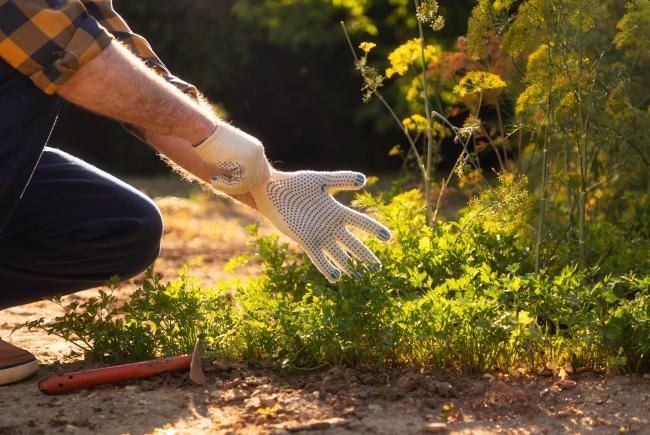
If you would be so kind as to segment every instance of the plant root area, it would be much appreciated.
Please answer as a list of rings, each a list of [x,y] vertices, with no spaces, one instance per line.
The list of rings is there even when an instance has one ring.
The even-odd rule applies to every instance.
[[[115,385],[103,386],[59,396],[44,396],[38,389],[37,382],[49,375],[101,366],[87,360],[73,345],[39,331],[11,331],[18,324],[41,317],[52,318],[58,314],[57,307],[48,301],[0,311],[0,338],[32,351],[42,363],[36,376],[17,384],[0,387],[0,434],[98,433],[103,434],[166,434],[203,433],[230,434],[355,434],[359,433],[386,434],[448,433],[469,434],[650,433],[650,377],[578,370],[563,380],[553,374],[532,376],[517,373],[462,377],[416,370],[384,370],[368,367],[328,367],[311,373],[289,374],[262,368],[254,361],[236,362],[219,360],[206,364],[207,384],[200,386],[192,383],[183,371]],[[162,253],[155,270],[171,280],[187,260],[192,263],[192,275],[199,277],[208,285],[227,276],[222,270],[226,261],[245,249],[248,236],[242,225],[259,219],[255,213],[242,207],[213,200],[196,201],[173,197],[157,198],[166,220]],[[137,277],[120,289],[124,297],[141,283],[142,277]],[[95,289],[66,297],[67,302],[96,295]],[[242,272],[256,274],[253,263]]]

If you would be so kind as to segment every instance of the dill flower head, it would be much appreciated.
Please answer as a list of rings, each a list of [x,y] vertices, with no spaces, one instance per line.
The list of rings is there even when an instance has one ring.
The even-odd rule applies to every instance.
[[[460,80],[459,84],[454,87],[454,93],[462,97],[468,94],[480,92],[487,90],[502,88],[507,86],[506,82],[499,76],[490,72],[480,71],[470,71]]]
[[[445,21],[444,17],[438,14],[439,9],[439,5],[437,0],[423,0],[417,7],[416,16],[419,21],[424,24],[429,24],[432,30],[437,31],[441,30],[444,27]]]
[[[406,42],[398,47],[389,54],[388,59],[391,65],[385,72],[387,78],[390,78],[394,75],[404,76],[408,71],[410,66],[421,61],[420,57],[422,53],[421,42],[420,38],[415,38]],[[424,52],[425,63],[436,61],[441,50],[439,46],[425,45]]]
[[[402,120],[402,123],[405,128],[410,131],[414,131],[423,132],[427,130],[428,124],[428,120],[423,116],[419,114],[415,114],[411,116]]]

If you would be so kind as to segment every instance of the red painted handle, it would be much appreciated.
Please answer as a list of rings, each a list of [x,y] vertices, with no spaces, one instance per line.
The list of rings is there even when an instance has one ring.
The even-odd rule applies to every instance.
[[[38,386],[43,393],[50,394],[59,394],[99,385],[114,383],[129,380],[143,378],[165,372],[189,368],[192,360],[192,354],[173,357],[146,361],[109,367],[66,373],[59,375],[49,377],[39,382]]]

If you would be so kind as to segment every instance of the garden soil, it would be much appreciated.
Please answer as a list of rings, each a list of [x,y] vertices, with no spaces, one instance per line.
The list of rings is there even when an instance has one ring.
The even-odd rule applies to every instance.
[[[48,301],[0,311],[0,337],[32,351],[41,361],[41,368],[35,377],[14,385],[0,387],[0,435],[65,433],[76,434],[166,434],[203,433],[232,434],[353,434],[360,433],[383,434],[453,433],[464,434],[539,434],[579,433],[598,434],[631,433],[650,434],[650,377],[579,370],[562,380],[552,374],[533,376],[518,373],[463,377],[409,370],[388,371],[362,367],[355,368],[329,367],[310,373],[288,375],[261,368],[253,361],[214,361],[206,364],[207,384],[200,386],[191,383],[185,371],[112,386],[104,386],[60,396],[45,396],[38,391],[37,381],[50,375],[99,365],[88,361],[69,343],[41,332],[11,331],[18,324],[41,317],[52,318],[58,314],[57,307]],[[157,200],[167,220],[162,253],[155,269],[171,280],[188,259],[192,264],[192,274],[199,277],[207,284],[229,276],[221,270],[227,259],[245,250],[248,237],[242,225],[256,220],[257,216],[246,209],[216,201],[192,201],[171,196]],[[124,298],[140,284],[143,277],[137,277],[119,290]],[[89,290],[65,298],[82,300],[96,294],[96,290]],[[256,274],[255,264],[238,273]]]

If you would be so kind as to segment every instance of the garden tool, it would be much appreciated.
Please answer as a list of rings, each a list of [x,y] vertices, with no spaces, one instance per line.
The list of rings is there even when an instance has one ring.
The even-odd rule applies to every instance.
[[[207,379],[202,369],[199,341],[197,341],[193,353],[185,355],[171,357],[95,369],[64,373],[59,375],[51,376],[39,382],[39,389],[46,394],[60,394],[101,385],[149,377],[157,374],[189,368],[190,372],[189,376],[192,381],[201,385],[205,383]]]

